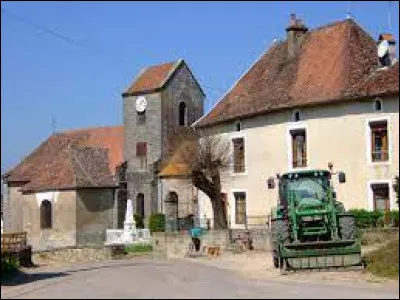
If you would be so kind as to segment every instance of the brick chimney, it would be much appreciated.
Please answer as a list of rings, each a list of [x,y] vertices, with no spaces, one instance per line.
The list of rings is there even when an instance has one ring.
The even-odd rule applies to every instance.
[[[300,46],[308,30],[308,29],[304,24],[302,20],[297,18],[295,14],[291,14],[288,27],[286,28],[288,45],[288,51],[289,57],[293,57],[295,55],[297,50]]]
[[[382,67],[387,67],[393,65],[397,62],[396,53],[396,41],[393,35],[389,33],[381,33],[378,38],[377,45],[379,45],[382,41],[386,40],[387,41],[389,45],[389,49],[387,55],[386,55],[382,58],[379,59],[379,62]]]

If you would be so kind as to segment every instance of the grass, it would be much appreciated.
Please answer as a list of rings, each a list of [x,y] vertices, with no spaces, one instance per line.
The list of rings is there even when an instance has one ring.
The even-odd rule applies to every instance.
[[[395,279],[399,277],[399,238],[392,240],[380,248],[367,254],[366,258],[367,266],[367,270],[373,274],[383,277],[391,278]]]
[[[153,249],[152,245],[148,244],[133,244],[135,245],[126,246],[125,248],[125,252],[130,253],[144,253],[151,252]]]

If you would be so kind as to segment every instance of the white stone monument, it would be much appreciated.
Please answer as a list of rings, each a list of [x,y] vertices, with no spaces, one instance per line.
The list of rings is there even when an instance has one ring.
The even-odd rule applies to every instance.
[[[125,245],[137,243],[141,243],[145,242],[146,243],[150,242],[151,237],[148,229],[137,229],[135,221],[133,215],[133,209],[132,200],[128,198],[127,202],[127,206],[125,216],[124,225],[124,229],[110,229],[106,230],[106,245],[124,244]]]
[[[137,237],[137,232],[136,225],[135,221],[133,217],[133,209],[132,200],[128,198],[127,203],[127,207],[125,217],[123,233],[120,240],[121,243],[126,244],[133,243],[134,241]]]

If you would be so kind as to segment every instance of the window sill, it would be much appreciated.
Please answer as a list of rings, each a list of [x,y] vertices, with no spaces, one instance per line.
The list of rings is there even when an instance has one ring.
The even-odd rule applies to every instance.
[[[376,162],[369,161],[369,165],[372,166],[381,166],[390,165],[392,164],[391,161],[374,161]]]
[[[249,174],[247,172],[237,173],[231,172],[231,176],[233,177],[238,176],[246,176]]]

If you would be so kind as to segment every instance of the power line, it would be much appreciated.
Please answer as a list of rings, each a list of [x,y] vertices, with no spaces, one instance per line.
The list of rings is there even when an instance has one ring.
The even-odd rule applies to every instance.
[[[43,32],[48,33],[48,34],[72,45],[85,48],[90,50],[94,50],[102,52],[102,54],[120,62],[127,63],[131,64],[120,56],[115,56],[111,54],[107,51],[94,46],[75,39],[67,36],[53,29],[46,26],[35,23],[27,20],[27,19],[9,11],[1,7],[1,13],[14,19],[31,28],[38,29]],[[227,89],[223,88],[215,87],[208,85],[202,84],[201,86],[208,89],[212,91],[218,92],[225,93]]]
[[[119,56],[112,55],[107,51],[102,50],[98,47],[93,46],[65,35],[60,33],[55,30],[45,26],[27,20],[27,19],[13,13],[1,7],[1,13],[14,19],[31,28],[38,29],[43,32],[47,33],[52,36],[62,40],[72,45],[81,47],[102,52],[102,54],[108,56],[113,59],[118,61],[126,63],[126,61]]]

